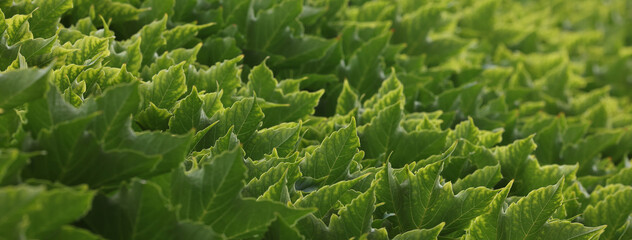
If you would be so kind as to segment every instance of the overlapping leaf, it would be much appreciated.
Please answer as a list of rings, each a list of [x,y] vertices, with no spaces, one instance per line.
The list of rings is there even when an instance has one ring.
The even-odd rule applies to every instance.
[[[481,1],[285,0],[264,1],[122,0],[37,0],[0,2],[0,195],[4,195],[0,224],[2,239],[475,239],[627,239],[631,237],[630,184],[631,112],[629,105],[631,46],[630,22],[625,0],[564,2]]]

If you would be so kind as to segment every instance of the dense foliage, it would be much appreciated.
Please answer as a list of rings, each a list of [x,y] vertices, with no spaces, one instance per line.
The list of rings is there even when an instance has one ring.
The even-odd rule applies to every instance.
[[[5,0],[0,2],[0,239],[386,239],[632,239],[632,170],[629,159],[632,143],[632,19],[632,2],[627,0],[115,0]]]

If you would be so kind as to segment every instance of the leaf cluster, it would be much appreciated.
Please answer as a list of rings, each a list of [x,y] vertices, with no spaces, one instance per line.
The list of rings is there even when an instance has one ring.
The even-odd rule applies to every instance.
[[[376,240],[437,239],[632,239],[632,172],[629,158],[632,148],[631,65],[632,55],[632,16],[629,1],[557,0],[514,1],[347,0],[0,0],[0,239],[368,239]]]

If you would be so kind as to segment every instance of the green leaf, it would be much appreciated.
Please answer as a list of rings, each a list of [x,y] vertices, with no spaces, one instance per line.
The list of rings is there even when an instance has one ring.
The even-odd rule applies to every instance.
[[[203,105],[202,107],[204,112],[207,117],[211,117],[216,113],[219,111],[224,109],[224,107],[221,101],[221,99],[223,96],[223,91],[218,91],[220,92],[209,93],[205,94],[202,98],[203,98]]]
[[[136,8],[130,4],[122,2],[109,0],[94,1],[88,0],[73,0],[74,6],[72,12],[73,20],[75,21],[81,18],[97,13],[105,19],[111,19],[115,23],[120,23],[132,20],[137,20],[139,13],[144,11]],[[95,12],[90,15],[90,11]],[[96,20],[96,16],[91,16]]]
[[[384,34],[371,39],[365,43],[357,50],[353,54],[345,66],[345,75],[351,86],[358,90],[358,92],[369,96],[373,95],[379,87],[383,79],[383,72],[384,64],[381,58],[382,54],[390,39],[391,35],[389,34]]]
[[[625,188],[607,195],[597,203],[589,206],[585,209],[583,214],[584,218],[584,223],[588,226],[594,226],[607,225],[602,235],[603,239],[615,239],[619,236],[615,235],[616,230],[624,225],[629,217],[632,213],[632,207],[628,203],[631,196],[632,198],[632,188],[626,186]]]
[[[472,187],[482,186],[492,188],[502,179],[502,177],[499,164],[494,166],[487,166],[481,169],[479,169],[464,178],[458,180],[454,183],[453,188],[454,192],[459,192]]]
[[[570,181],[575,180],[575,175],[577,171],[577,165],[557,165],[555,164],[540,166],[536,160],[530,159],[523,168],[520,176],[516,178],[514,190],[513,192],[521,195],[525,195],[538,188],[554,184],[562,177]]]
[[[453,134],[455,139],[463,139],[475,144],[479,143],[479,129],[474,125],[474,121],[470,116],[467,121],[462,122],[456,126],[455,126]]]
[[[163,53],[160,58],[167,58],[171,59],[175,63],[185,61],[185,65],[190,65],[196,62],[197,56],[202,45],[201,43],[197,44],[193,48],[189,49],[180,48],[172,50],[173,51]]]
[[[32,68],[30,69],[23,69],[1,73],[0,74],[0,109],[5,108],[10,109],[40,98],[44,96],[49,87],[48,80],[50,77],[51,68],[40,69]]]
[[[217,233],[209,226],[202,223],[187,221],[180,221],[177,226],[175,234],[178,238],[189,239],[206,239],[210,240],[221,239],[225,239],[225,237]]]
[[[376,177],[377,181],[376,194],[378,200],[385,203],[384,207],[386,211],[395,214],[396,222],[400,227],[401,231],[424,228],[437,225],[442,222],[446,223],[444,231],[449,233],[464,228],[468,222],[486,211],[487,206],[497,194],[497,192],[483,187],[471,188],[454,195],[452,191],[452,186],[449,182],[443,185],[439,184],[441,170],[443,162],[439,161],[425,166],[414,173],[406,167],[400,171],[396,172],[389,165],[379,172]]]
[[[214,141],[220,134],[224,134],[231,126],[235,126],[233,130],[241,142],[247,142],[253,135],[260,125],[264,115],[261,109],[254,98],[245,98],[235,103],[229,108],[218,112],[211,118],[211,122],[220,121],[209,133]]]
[[[205,116],[202,111],[202,105],[203,103],[198,94],[197,90],[194,86],[190,94],[186,98],[182,99],[176,107],[173,113],[173,117],[169,121],[169,128],[171,132],[178,134],[182,134],[187,132],[199,126],[202,116],[206,117]]]
[[[15,59],[7,69],[7,70],[24,69],[28,68],[28,64],[26,61],[26,60],[22,54],[18,53],[18,55],[17,59]]]
[[[443,151],[446,144],[447,131],[422,130],[420,131],[407,132],[399,126],[403,116],[401,103],[396,103],[380,111],[375,118],[373,118],[369,124],[363,126],[360,130],[361,149],[365,151],[368,158],[386,158],[390,156],[389,160],[395,167],[401,167],[408,163],[420,160]]]
[[[166,30],[167,16],[165,15],[161,20],[153,22],[145,26],[140,30],[138,34],[141,39],[140,49],[142,54],[142,65],[149,65],[149,63],[153,62],[155,57],[156,52],[161,46],[165,45],[166,41],[162,34]]]
[[[397,131],[395,135],[391,137],[395,141],[392,141],[388,151],[391,155],[389,159],[394,166],[401,166],[405,164],[423,159],[439,153],[442,153],[445,148],[448,131],[422,130],[406,133]],[[410,154],[411,149],[416,149],[415,154]]]
[[[35,186],[20,185],[0,188],[0,213],[2,221],[0,221],[0,231],[3,232],[3,236],[12,239],[17,239],[21,237],[38,238],[45,237],[49,231],[53,231],[58,229],[65,225],[77,220],[87,213],[90,208],[94,192],[90,191],[84,186],[73,188],[66,187],[47,190],[43,187],[39,186]]]
[[[513,181],[511,181],[502,189],[498,193],[490,203],[486,211],[472,220],[470,226],[466,229],[466,233],[464,239],[468,240],[473,239],[486,239],[491,240],[498,239],[498,234],[500,231],[498,230],[499,222],[499,217],[502,211],[504,203],[509,193],[513,183]]]
[[[268,102],[279,104],[270,108],[264,108],[264,112],[266,116],[264,120],[263,127],[270,127],[285,122],[296,121],[314,113],[314,109],[318,104],[320,98],[325,91],[321,90],[315,92],[299,91],[293,88],[285,89],[286,84],[292,85],[293,82],[298,80],[285,80],[280,85],[273,75],[273,74],[264,61],[259,65],[254,67],[248,76],[249,81],[247,85],[247,90],[251,94],[264,99]],[[297,91],[287,91],[292,89]]]
[[[3,13],[1,9],[0,12],[0,35],[4,33],[4,32],[7,28],[8,27],[6,22],[4,13]]]
[[[177,22],[184,22],[184,21],[192,18],[191,13],[195,10],[197,3],[196,1],[182,0],[175,0],[175,3],[173,7],[174,14],[172,16],[172,21]]]
[[[58,39],[57,34],[46,39],[39,38],[27,40],[23,42],[20,49],[20,53],[29,64],[33,66],[42,66],[48,64],[53,60],[51,54],[54,46]]]
[[[246,169],[243,163],[243,151],[237,146],[231,150],[215,156],[204,166],[186,173],[181,169],[175,173],[172,184],[172,202],[180,206],[180,218],[201,221],[209,225],[216,231],[232,239],[252,237],[264,233],[277,216],[281,217],[291,225],[299,219],[313,211],[311,210],[290,208],[283,204],[266,200],[258,201],[251,199],[241,199],[239,192],[243,188]],[[258,212],[256,216],[250,215],[254,211]],[[237,221],[246,218],[247,222]]]
[[[544,78],[539,81],[535,82],[537,86],[541,87],[544,93],[548,94],[553,97],[560,99],[565,99],[567,95],[566,90],[568,89],[567,85],[571,77],[570,70],[567,63],[563,63],[554,69],[548,72]]]
[[[294,182],[301,176],[298,166],[298,163],[281,163],[276,166],[271,168],[267,171],[261,175],[254,178],[249,181],[242,191],[242,196],[247,197],[258,197],[264,194],[269,188],[277,183],[277,182],[286,181],[291,185],[288,186],[293,186]]]
[[[344,181],[340,181],[336,183],[329,185],[324,186],[320,188],[316,191],[310,193],[304,197],[297,200],[294,204],[294,206],[305,208],[314,207],[318,209],[314,214],[317,218],[323,218],[336,204],[345,193],[358,184],[359,181],[363,180],[366,176],[362,176],[352,180]]]
[[[336,110],[336,114],[343,115],[345,115],[349,113],[355,109],[359,108],[359,100],[357,95],[351,87],[348,81],[343,82],[343,88],[337,100]]]
[[[283,204],[276,202],[266,201],[268,200],[257,201],[250,199],[243,199],[245,200],[235,202],[225,209],[221,221],[213,220],[204,222],[208,223],[212,222],[211,226],[217,231],[222,233],[230,239],[254,237],[265,232],[267,228],[274,220],[278,216],[282,218],[290,225],[294,225],[298,221],[314,210],[308,209],[298,209],[290,208]],[[252,215],[253,212],[257,212],[257,217]],[[246,219],[248,221],[240,221]]]
[[[25,114],[29,121],[26,126],[26,129],[32,131],[35,135],[39,134],[42,130],[47,129],[64,122],[70,121],[83,115],[80,111],[64,101],[60,93],[52,86],[51,89],[45,94],[45,98],[41,98],[29,104],[29,111]]]
[[[129,121],[130,115],[134,113],[138,110],[140,99],[138,91],[138,84],[132,83],[133,84],[121,85],[110,88],[99,98],[88,100],[83,107],[85,112],[98,112],[102,113],[95,117],[94,121],[90,127],[96,138],[100,139],[106,148],[113,148],[121,143],[123,137],[120,133],[120,129],[125,129]]]
[[[295,153],[287,157],[279,157],[277,153],[274,150],[271,154],[265,155],[263,159],[258,160],[254,161],[251,159],[247,159],[245,162],[247,166],[248,170],[248,178],[247,176],[248,181],[256,177],[260,176],[266,172],[271,168],[276,166],[282,163],[294,163],[298,161],[298,153]]]
[[[246,35],[247,43],[247,48],[260,51],[266,51],[271,48],[278,48],[278,46],[283,46],[290,34],[291,29],[287,26],[293,26],[302,9],[302,0],[285,0],[265,10],[255,12],[252,17],[247,18]]]
[[[498,161],[501,166],[501,170],[503,177],[511,179],[512,178],[516,178],[521,175],[523,170],[526,166],[528,162],[528,156],[537,148],[533,140],[533,135],[527,138],[514,141],[512,144],[506,146],[498,147],[494,149],[493,153],[495,157]]]
[[[366,152],[367,157],[374,158],[384,154],[391,154],[388,151],[394,140],[393,137],[398,129],[402,117],[402,113],[399,104],[395,104],[388,107],[379,112],[377,116],[370,121],[371,122],[360,129],[361,148]]]
[[[324,89],[314,92],[301,91],[288,94],[283,96],[283,100],[276,102],[285,106],[269,108],[264,109],[265,117],[263,124],[263,127],[270,127],[285,122],[297,121],[305,118],[315,112],[315,107],[319,104],[319,100],[324,93]]]
[[[329,229],[328,228],[323,221],[309,214],[308,216],[300,220],[296,225],[296,227],[303,236],[309,236],[313,238],[326,239],[331,237],[329,233]]]
[[[470,10],[465,12],[463,17],[460,19],[459,24],[463,29],[463,34],[467,36],[476,36],[485,37],[485,34],[490,34],[494,29],[495,20],[494,13],[496,10],[498,3],[496,0],[489,0],[485,1],[477,2],[468,10]]]
[[[84,229],[68,225],[63,226],[57,231],[48,235],[46,239],[55,240],[104,240],[101,236],[96,235]]]
[[[113,47],[110,48],[111,53],[106,60],[109,61],[108,65],[121,68],[126,67],[132,73],[137,74],[141,68],[142,60],[142,55],[140,46],[141,44],[141,38],[135,36],[130,39],[122,43],[115,42]]]
[[[578,174],[585,174],[590,172],[592,167],[595,163],[595,156],[599,155],[603,150],[619,141],[623,133],[619,131],[602,131],[602,132],[592,135],[583,139],[577,143],[563,149],[561,154],[564,163],[569,164],[580,163]]]
[[[621,184],[625,185],[632,186],[632,168],[625,168],[623,169],[622,169],[617,173],[612,176],[609,177],[606,181],[607,184]]]
[[[211,23],[202,25],[189,24],[179,25],[173,28],[168,30],[163,33],[163,37],[165,38],[166,44],[164,47],[167,51],[173,50],[182,47],[186,44],[193,40],[200,30],[207,28],[214,25],[214,23]]]
[[[302,123],[283,123],[270,128],[264,129],[257,131],[249,141],[244,144],[244,149],[246,152],[248,157],[255,159],[259,159],[263,158],[264,154],[270,154],[274,148],[280,156],[286,156],[296,151],[300,137]]]
[[[257,200],[266,200],[277,201],[283,203],[287,203],[291,202],[290,195],[290,188],[288,187],[287,170],[282,177],[280,181],[278,181],[270,186],[268,188],[262,195],[257,198]]]
[[[501,216],[498,228],[498,238],[503,239],[535,239],[540,232],[547,221],[557,208],[562,206],[563,197],[562,192],[564,181],[562,178],[557,184],[535,190],[529,193],[526,197],[522,198],[516,203],[511,204]]]
[[[403,15],[399,21],[395,25],[395,32],[393,38],[396,43],[407,43],[406,52],[412,55],[416,55],[422,53],[424,50],[425,40],[429,32],[436,26],[437,26],[441,16],[441,11],[444,7],[439,4],[427,4],[426,6],[422,7],[411,8],[414,12]]]
[[[203,44],[199,58],[199,62],[204,64],[209,65],[219,62],[237,57],[242,55],[242,50],[238,47],[235,38],[231,37],[218,38],[210,37],[203,42]]]
[[[70,86],[70,81],[75,81],[80,75],[84,79],[92,78],[92,75],[97,75],[100,71],[92,69],[86,69],[87,67],[82,65],[68,64],[54,71],[54,78],[53,82],[60,90],[64,88],[64,90]]]
[[[104,68],[106,71],[102,81],[99,82],[99,86],[106,89],[113,86],[120,84],[130,83],[135,82],[138,80],[134,75],[127,70],[127,65],[123,64],[120,69],[112,68]]]
[[[297,239],[298,240],[305,239],[305,237],[300,234],[295,228],[290,225],[282,218],[277,218],[269,227],[267,231],[264,236],[264,239],[269,240]]]
[[[31,25],[30,29],[35,37],[40,37],[47,38],[53,36],[57,30],[57,26],[62,15],[73,7],[73,0],[39,0],[34,3],[39,8],[33,12],[33,17],[29,21]]]
[[[110,55],[109,48],[109,39],[90,36],[87,36],[78,40],[73,44],[73,48],[77,50],[72,52],[66,58],[67,63],[71,64],[84,65],[93,65],[98,61]]]
[[[149,102],[153,103],[159,108],[171,109],[184,93],[185,94],[187,90],[185,82],[185,76],[183,68],[184,62],[171,67],[167,70],[163,70],[153,77],[151,82],[142,85],[141,91],[147,105],[149,105]]]
[[[625,225],[618,229],[615,235],[619,236],[619,239],[622,239],[629,238],[632,234],[630,231],[632,227],[632,222],[629,217]]]
[[[374,188],[371,188],[360,195],[349,204],[345,206],[335,215],[331,216],[329,227],[333,236],[340,239],[348,239],[354,237],[358,237],[364,233],[368,232],[371,228],[371,224],[373,220],[373,213],[375,209],[376,198]]]
[[[625,203],[629,196],[632,109],[627,98],[632,50],[625,0],[612,0],[604,4],[590,0],[556,1],[553,8],[545,1],[458,1],[402,0],[392,1],[344,0],[15,0],[0,3],[0,192],[23,187],[49,192],[77,185],[87,185],[71,190],[99,195],[84,208],[91,216],[77,215],[62,222],[56,222],[73,203],[56,204],[49,217],[33,221],[28,214],[12,215],[9,233],[0,229],[1,239],[356,239],[375,240],[402,239],[632,239],[632,214]],[[17,202],[0,206],[11,211],[50,211],[46,204],[24,208]],[[5,216],[0,213],[0,225],[7,223]]]
[[[148,0],[142,2],[141,8],[148,10],[144,11],[139,14],[139,23],[144,24],[148,24],[157,19],[173,15],[173,9],[175,4],[175,0]]]
[[[201,92],[203,90],[209,93],[223,91],[222,99],[222,103],[226,104],[233,103],[230,99],[237,88],[241,86],[241,81],[240,77],[241,71],[237,65],[243,58],[243,54],[232,59],[217,63],[206,70],[202,70],[198,71],[191,67],[190,66],[186,78],[188,87],[195,85]]]
[[[33,16],[31,15],[21,15],[17,14],[10,18],[5,20],[7,27],[5,35],[6,37],[6,43],[10,46],[15,45],[15,44],[25,40],[32,39],[33,35],[29,29],[29,24],[28,20]]]
[[[427,57],[427,62],[430,64],[435,64],[446,61],[462,52],[468,45],[469,45],[470,41],[455,37],[444,37],[440,38],[437,38],[430,42],[423,48]],[[464,101],[466,103],[470,102]]]
[[[196,221],[212,222],[219,218],[220,214],[238,198],[241,190],[245,185],[244,181],[246,168],[243,164],[243,152],[238,147],[231,150],[215,156],[208,160],[206,164],[197,169],[186,172],[181,168],[175,172],[172,179],[171,200],[175,205],[180,205],[179,216],[182,219],[188,219]]]
[[[58,181],[67,184],[85,183],[92,186],[115,185],[121,181],[136,176],[149,176],[167,172],[176,167],[183,159],[191,140],[191,135],[176,136],[164,133],[152,132],[133,133],[130,124],[130,115],[137,107],[139,97],[137,84],[128,84],[109,89],[99,98],[91,98],[78,110],[64,102],[57,91],[49,91],[47,98],[39,101],[31,111],[31,119],[36,120],[29,128],[39,130],[38,138],[39,144],[37,149],[47,150],[48,155],[35,157],[33,164],[28,166],[27,176]]]
[[[159,108],[153,103],[150,102],[148,107],[139,112],[135,117],[135,119],[138,123],[143,129],[154,130],[166,130],[170,127],[168,125],[172,115],[167,109]]]
[[[0,149],[0,184],[4,184],[5,182],[12,181],[18,176],[23,167],[27,164],[29,159],[29,155],[22,153],[16,149]]]
[[[235,134],[234,135],[233,127],[232,127],[230,128],[229,128],[226,134],[215,141],[215,143],[211,149],[211,153],[214,155],[218,155],[226,151],[232,150],[234,148],[238,146],[242,146],[239,140]]]
[[[537,158],[540,163],[548,164],[558,162],[560,158],[560,153],[563,146],[563,136],[567,128],[566,119],[562,116],[554,119],[553,123],[546,127],[539,129],[539,132],[535,136],[534,141],[538,144],[538,148],[534,151]]]
[[[395,72],[392,72],[389,78],[386,79],[382,84],[377,94],[373,95],[374,96],[363,103],[364,109],[361,115],[361,119],[365,122],[369,120],[374,118],[380,111],[392,105],[399,104],[401,105],[405,103],[405,99],[403,91],[403,87],[397,78]]]
[[[239,193],[245,185],[244,180],[246,169],[243,163],[243,152],[238,148],[234,148],[229,151],[212,157],[206,165],[201,166],[201,168],[186,172],[182,168],[174,173],[171,185],[172,189],[171,201],[181,206],[179,217],[183,219],[189,219],[199,221],[208,218],[216,218],[216,212],[221,211],[239,197]],[[217,171],[223,174],[213,174]]]
[[[535,239],[548,239],[573,240],[578,239],[586,240],[599,239],[604,231],[605,226],[595,227],[586,227],[581,224],[577,223],[573,223],[566,221],[561,221],[553,221],[546,223],[534,238]]]
[[[248,76],[248,86],[249,90],[253,91],[257,96],[262,98],[272,100],[278,93],[274,92],[278,83],[276,79],[274,78],[273,73],[267,66],[265,61],[260,64],[254,67]]]
[[[441,207],[446,209],[445,217],[441,221],[445,222],[446,224],[442,231],[447,233],[454,232],[464,229],[469,225],[470,221],[486,211],[488,206],[498,193],[499,192],[483,187],[477,187],[475,188],[469,188],[460,192],[454,196],[449,205],[447,204]],[[460,207],[457,211],[456,206]]]
[[[430,103],[433,104],[437,104],[439,108],[444,111],[456,111],[458,115],[467,116],[473,115],[476,112],[479,102],[478,98],[482,90],[483,86],[482,84],[473,83],[469,83],[459,87],[459,88],[450,89],[442,92],[436,99],[436,103]]]
[[[306,157],[301,163],[301,172],[305,175],[317,179],[322,179],[322,184],[326,185],[337,182],[348,175],[349,167],[354,156],[358,151],[358,147],[360,146],[360,142],[356,132],[355,119],[352,119],[350,124],[346,127],[334,132],[323,140],[320,146],[315,149],[312,155]]]
[[[8,40],[7,39],[3,37],[1,38],[0,39],[0,69],[4,69],[6,70],[13,62],[18,56],[20,48],[20,46],[18,45],[8,46],[6,42]]]
[[[12,147],[16,145],[20,140],[20,134],[22,131],[23,123],[18,112],[14,109],[0,114],[0,147]]]
[[[163,238],[167,239],[175,237],[174,232],[177,222],[175,213],[168,204],[159,187],[154,183],[143,180],[135,179],[129,184],[124,186],[115,194],[109,197],[102,195],[97,196],[94,201],[92,211],[83,219],[89,227],[95,232],[109,239],[117,238],[124,239],[154,239]]]
[[[404,240],[425,239],[437,239],[441,231],[445,224],[446,223],[441,223],[436,226],[432,228],[428,229],[424,229],[412,230],[406,232],[398,235],[393,238],[393,240]]]
[[[327,61],[330,53],[329,51],[337,47],[337,41],[327,39],[320,37],[306,35],[296,38],[291,38],[283,45],[277,45],[270,49],[267,50],[279,56],[281,56],[278,61],[271,61],[271,65],[277,67],[301,67],[315,63],[320,63],[319,65],[311,66],[314,69],[319,69],[328,66],[321,62],[323,61]],[[279,43],[285,42],[284,40]]]

